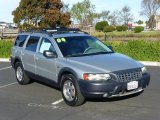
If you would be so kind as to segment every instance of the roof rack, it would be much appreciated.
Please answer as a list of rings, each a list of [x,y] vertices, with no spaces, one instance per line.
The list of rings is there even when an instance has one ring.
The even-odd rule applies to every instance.
[[[52,34],[56,34],[71,33],[78,33],[89,34],[86,32],[82,31],[78,28],[74,28],[60,27],[56,27],[54,28],[40,28],[32,29],[28,29],[24,31],[20,31],[23,32],[27,32],[36,33],[34,32],[39,33],[44,33],[54,35]]]

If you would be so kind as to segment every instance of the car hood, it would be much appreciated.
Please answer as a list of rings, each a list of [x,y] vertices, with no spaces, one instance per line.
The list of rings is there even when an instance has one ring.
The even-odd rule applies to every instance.
[[[82,69],[87,72],[87,71],[90,72],[115,72],[115,71],[131,69],[143,67],[143,65],[129,57],[118,53],[112,53],[110,54],[104,54],[88,56],[79,57],[75,57],[67,58],[67,61],[74,67]]]

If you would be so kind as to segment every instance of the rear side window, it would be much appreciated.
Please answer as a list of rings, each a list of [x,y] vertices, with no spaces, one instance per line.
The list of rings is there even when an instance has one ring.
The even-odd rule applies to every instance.
[[[23,47],[24,44],[26,39],[27,39],[28,35],[20,35],[18,36],[17,37],[17,38],[15,42],[14,46],[21,47]]]
[[[37,47],[40,37],[32,36],[31,36],[28,41],[28,42],[26,46],[26,50],[33,51],[31,52],[36,52]]]

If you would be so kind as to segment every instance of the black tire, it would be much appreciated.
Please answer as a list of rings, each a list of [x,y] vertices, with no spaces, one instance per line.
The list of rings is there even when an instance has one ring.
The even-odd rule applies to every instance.
[[[85,100],[85,99],[81,93],[79,86],[77,83],[77,81],[75,77],[76,76],[74,76],[71,74],[66,74],[68,75],[63,75],[61,79],[61,84],[62,96],[66,104],[70,106],[79,106],[83,104]],[[75,96],[74,95],[73,100],[68,100],[65,94],[65,84],[68,82],[72,83],[72,86],[74,86],[75,90],[74,92]]]
[[[17,81],[20,85],[25,85],[31,83],[31,80],[25,73],[22,65],[21,62],[17,62],[15,65],[15,73]],[[22,75],[21,73],[22,77],[21,80],[18,76],[18,70],[21,70],[22,71]]]

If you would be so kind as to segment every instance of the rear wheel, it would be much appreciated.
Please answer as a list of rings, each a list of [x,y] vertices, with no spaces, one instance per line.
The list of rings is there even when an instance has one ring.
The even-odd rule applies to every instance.
[[[62,95],[65,102],[67,104],[70,106],[78,106],[83,104],[85,100],[85,99],[82,95],[78,85],[76,79],[72,74],[67,74],[69,75],[63,75],[62,78],[62,82],[61,86],[62,90]]]
[[[25,74],[22,64],[19,62],[17,62],[15,66],[15,71],[17,82],[22,85],[25,85],[30,83],[31,81],[31,79]]]

